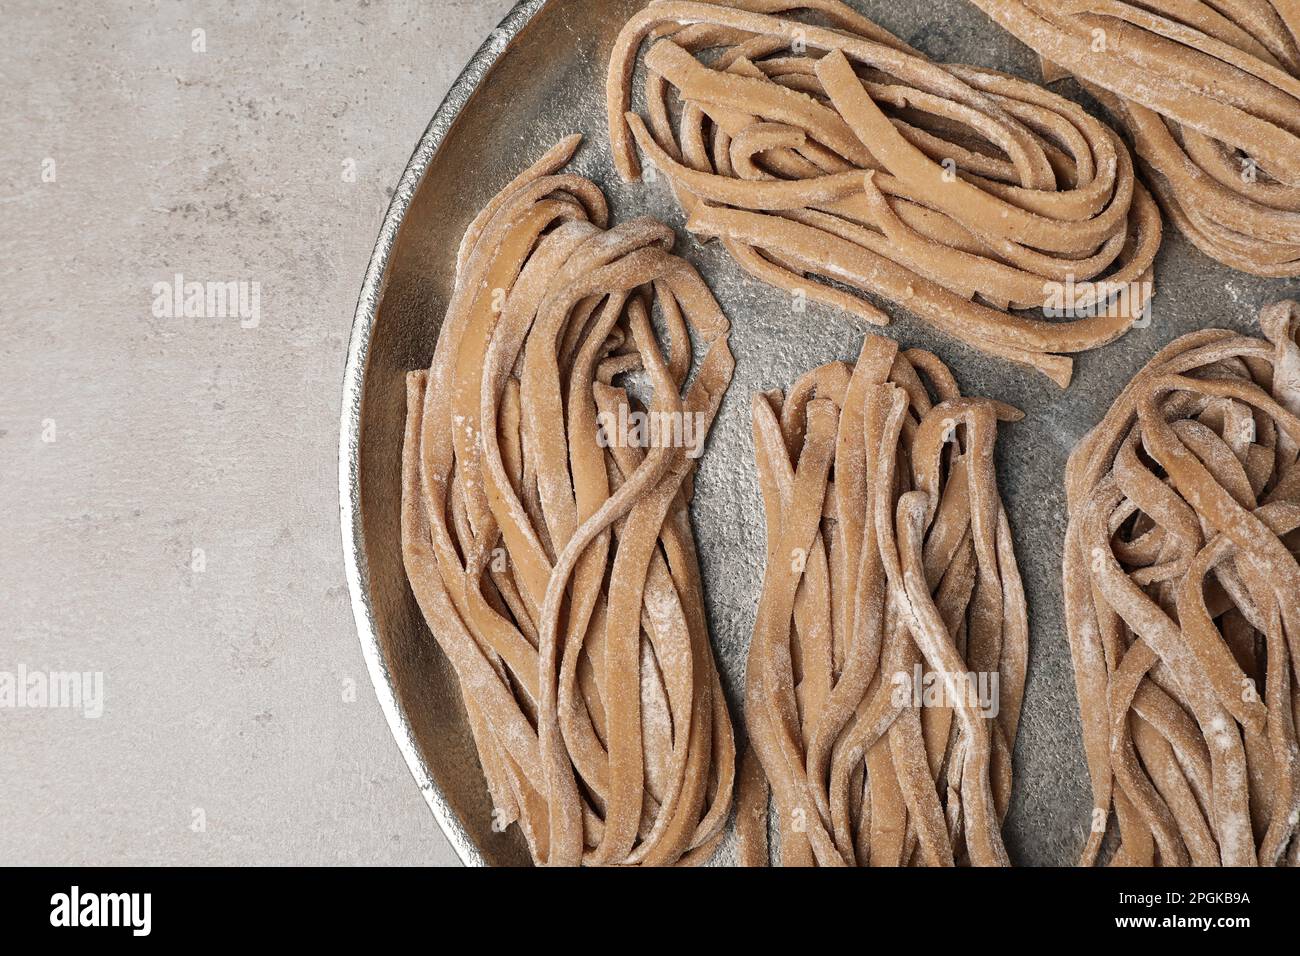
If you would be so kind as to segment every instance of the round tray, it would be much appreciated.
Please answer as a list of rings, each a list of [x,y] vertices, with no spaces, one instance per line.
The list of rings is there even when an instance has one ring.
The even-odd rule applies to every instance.
[[[689,238],[666,179],[625,185],[611,167],[604,109],[604,77],[609,51],[622,24],[645,0],[527,0],[518,4],[470,62],[429,125],[397,187],[366,275],[353,326],[345,378],[340,460],[342,526],[349,587],[366,662],[393,735],[434,814],[459,856],[467,864],[527,864],[528,854],[516,828],[494,834],[488,796],[453,675],[422,620],[405,578],[399,538],[400,468],[406,371],[428,366],[454,277],[455,253],[465,227],[485,202],[550,146],[573,131],[587,136],[572,168],[603,186],[618,220],[649,214],[677,227],[678,251],[700,268],[732,322],[737,370],[698,473],[693,511],[714,646],[737,724],[745,659],[761,583],[764,535],[750,439],[749,404],[752,392],[789,385],[802,372],[834,359],[854,360],[867,328],[849,315],[810,302],[802,313],[788,295],[747,278],[719,246]],[[934,351],[951,366],[965,394],[1000,398],[1026,411],[1025,421],[1002,428],[997,465],[1029,603],[1031,654],[1022,724],[1014,755],[1015,790],[1005,832],[1011,859],[1018,865],[1068,865],[1075,861],[1090,822],[1090,797],[1061,600],[1060,565],[1065,519],[1062,479],[1068,453],[1150,355],[1180,334],[1210,326],[1255,332],[1258,308],[1287,294],[1288,282],[1253,279],[1207,259],[1167,225],[1151,321],[1105,349],[1077,356],[1074,383],[1064,392],[1034,373],[988,357],[934,331],[900,308],[878,301],[896,320],[883,334]],[[992,66],[1038,82],[1037,60],[1030,52],[963,0],[849,1],[935,60]],[[1098,110],[1069,82],[1055,88]],[[725,865],[735,857],[728,841],[714,861]]]

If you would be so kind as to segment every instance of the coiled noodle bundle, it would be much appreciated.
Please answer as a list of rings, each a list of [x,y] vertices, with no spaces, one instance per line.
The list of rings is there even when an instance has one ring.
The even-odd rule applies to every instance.
[[[577,136],[566,139],[495,198],[471,225],[461,246],[455,291],[442,324],[431,368],[409,375],[402,527],[407,574],[427,623],[455,669],[500,828],[518,821],[536,862],[555,865],[700,863],[718,843],[730,808],[735,759],[732,731],[708,639],[696,552],[688,512],[695,458],[730,380],[734,364],[727,345],[728,322],[694,268],[670,253],[675,235],[661,224],[644,218],[607,229],[606,199],[592,182],[560,171],[579,145]],[[605,423],[631,420],[637,412],[700,424],[689,447],[672,428],[657,428],[635,440]],[[642,372],[653,392],[645,409],[616,380],[630,372]],[[693,336],[708,349],[689,384]],[[656,304],[671,341],[661,344],[650,318]]]
[[[962,397],[949,370],[928,351],[900,352],[892,339],[867,338],[856,365],[836,362],[807,373],[784,395],[774,391],[753,398],[754,441],[767,525],[766,573],[748,662],[745,699],[750,745],[743,762],[736,817],[743,863],[766,864],[769,785],[779,821],[781,859],[785,865],[1006,865],[1001,832],[1012,788],[1012,754],[1020,717],[1028,654],[1026,607],[1006,514],[998,493],[993,458],[998,421],[1020,418],[1015,410],[996,402]]]
[[[1073,73],[1129,132],[1165,210],[1188,239],[1208,255],[1236,269],[1264,277],[1300,276],[1300,5],[1293,0],[1144,0],[1140,3],[1105,0],[972,0],[974,4],[1042,56],[1048,78]]]
[[[1067,474],[1069,514],[1064,570],[1068,626],[1095,808],[1083,863],[1098,860],[1110,821],[1117,820],[1119,844],[1112,861],[1131,865],[1270,865],[1300,862],[1300,759],[1295,728],[1300,721],[1300,530],[1300,345],[1300,317],[1293,302],[1265,309],[1260,320],[1269,342],[1213,328],[1181,337],[1155,356],[1072,454]]]
[[[1132,159],[1117,134],[1076,105],[1044,89],[992,70],[935,64],[837,0],[658,0],[630,20],[616,42],[609,68],[607,95],[613,160],[625,180],[640,176],[637,146],[670,180],[696,234],[721,239],[741,267],[766,282],[849,311],[877,325],[889,319],[861,295],[875,292],[984,352],[1038,369],[1064,387],[1073,367],[1066,354],[1100,347],[1122,335],[1144,311],[1151,296],[1152,264],[1162,236],[1158,208],[1134,175]],[[629,110],[636,55],[645,40],[647,120]],[[1044,309],[1066,287],[1068,321],[1046,321],[1009,310]],[[809,24],[784,15],[806,7],[831,25]]]

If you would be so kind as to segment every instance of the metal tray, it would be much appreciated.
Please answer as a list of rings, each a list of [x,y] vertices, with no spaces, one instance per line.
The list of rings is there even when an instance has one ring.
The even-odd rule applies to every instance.
[[[436,818],[465,864],[527,864],[528,856],[516,829],[493,834],[488,798],[453,676],[421,618],[403,572],[399,536],[400,452],[404,414],[404,372],[428,365],[453,279],[455,249],[471,217],[515,174],[563,136],[576,131],[588,136],[573,168],[604,187],[617,218],[651,214],[679,228],[679,252],[698,265],[731,319],[738,367],[698,475],[694,512],[715,649],[736,718],[746,655],[761,579],[764,531],[753,467],[748,408],[753,391],[785,386],[805,370],[830,360],[855,358],[866,329],[846,314],[810,303],[800,315],[787,295],[746,278],[717,245],[699,244],[686,234],[666,181],[626,185],[611,168],[604,111],[604,78],[608,52],[621,25],[645,0],[527,0],[518,4],[468,65],[428,127],[397,187],[366,275],[353,326],[345,378],[340,460],[342,526],[348,577],[363,653],[393,735]],[[1151,323],[1109,347],[1077,357],[1074,384],[1063,392],[1039,376],[984,356],[882,302],[897,321],[886,331],[905,345],[931,348],[953,368],[965,393],[1001,398],[1028,412],[1025,421],[1003,428],[998,455],[999,475],[1028,596],[1032,644],[1023,720],[1015,753],[1015,792],[1005,833],[1013,862],[1020,865],[1071,865],[1085,839],[1091,805],[1061,600],[1060,560],[1065,524],[1062,478],[1068,453],[1150,355],[1178,335],[1210,325],[1254,332],[1259,307],[1297,291],[1295,283],[1253,279],[1204,257],[1168,227]],[[1034,55],[963,0],[849,0],[852,4],[936,60],[987,65],[1038,81]],[[734,856],[726,843],[714,862],[726,865]],[[1095,108],[1068,82],[1060,90]]]

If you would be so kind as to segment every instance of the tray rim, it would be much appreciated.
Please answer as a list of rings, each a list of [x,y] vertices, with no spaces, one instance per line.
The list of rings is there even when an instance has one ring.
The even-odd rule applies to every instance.
[[[392,251],[404,220],[430,166],[454,124],[501,55],[550,0],[519,0],[478,49],[450,88],[421,137],[399,181],[386,212],[361,287],[350,334],[343,381],[339,455],[340,522],[347,584],[361,648],[373,687],[394,740],[438,824],[463,866],[488,866],[486,858],[464,828],[424,760],[400,701],[380,644],[369,584],[369,570],[361,512],[360,461],[362,405],[370,347],[383,297]]]

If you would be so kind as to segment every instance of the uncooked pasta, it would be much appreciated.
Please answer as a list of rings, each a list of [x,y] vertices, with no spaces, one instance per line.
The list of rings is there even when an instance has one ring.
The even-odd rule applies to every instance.
[[[577,136],[564,140],[490,202],[468,229],[460,250],[455,285],[429,369],[408,375],[401,534],[408,577],[428,625],[455,671],[492,800],[496,830],[518,822],[535,861],[546,864],[660,865],[704,862],[718,844],[730,810],[735,763],[732,730],[710,646],[689,509],[695,463],[732,373],[727,320],[695,269],[671,253],[675,234],[661,223],[641,218],[608,229],[606,199],[593,182],[561,171],[580,143]],[[693,338],[705,354],[692,377]]]
[[[1268,341],[1210,328],[1178,339],[1153,358],[1072,454],[1067,473],[1069,517],[1064,568],[1067,619],[1095,809],[1081,862],[1110,861],[1130,865],[1271,865],[1300,862],[1300,763],[1296,728],[1300,718],[1300,568],[1295,557],[1300,549],[1300,356],[1298,307],[1289,301],[1264,310],[1260,321]]]
[[[977,6],[1042,56],[1047,79],[1074,74],[1128,130],[1154,190],[1171,219],[1198,248],[1220,262],[1260,277],[1300,276],[1300,5],[1293,0],[1143,0],[1139,3],[1110,0],[971,0]]]
[[[1012,788],[1012,761],[1026,676],[1028,635],[1024,595],[993,465],[998,420],[1016,420],[1020,413],[996,401],[962,397],[951,373],[932,353],[900,350],[894,341],[871,335],[854,365],[835,362],[806,374],[787,391],[753,396],[754,444],[767,528],[766,569],[746,674],[745,709],[750,746],[742,762],[736,817],[742,863],[760,866],[768,861],[768,799],[775,803],[783,865],[1007,865],[1001,832]]]
[[[769,283],[884,325],[889,317],[863,296],[877,294],[984,352],[1038,369],[1064,387],[1073,373],[1069,354],[1102,346],[1121,336],[1148,307],[1161,226],[1158,207],[1136,177],[1130,152],[1116,133],[1075,104],[1035,85],[988,69],[934,63],[838,0],[660,0],[632,17],[616,42],[609,67],[607,96],[611,144],[617,170],[630,181],[642,173],[636,147],[670,180],[695,235],[720,239],[743,269]],[[630,110],[637,53],[647,39],[645,93],[648,120]],[[793,19],[789,11],[807,8],[829,26]],[[1054,311],[1060,322],[1021,313],[1031,309]]]

